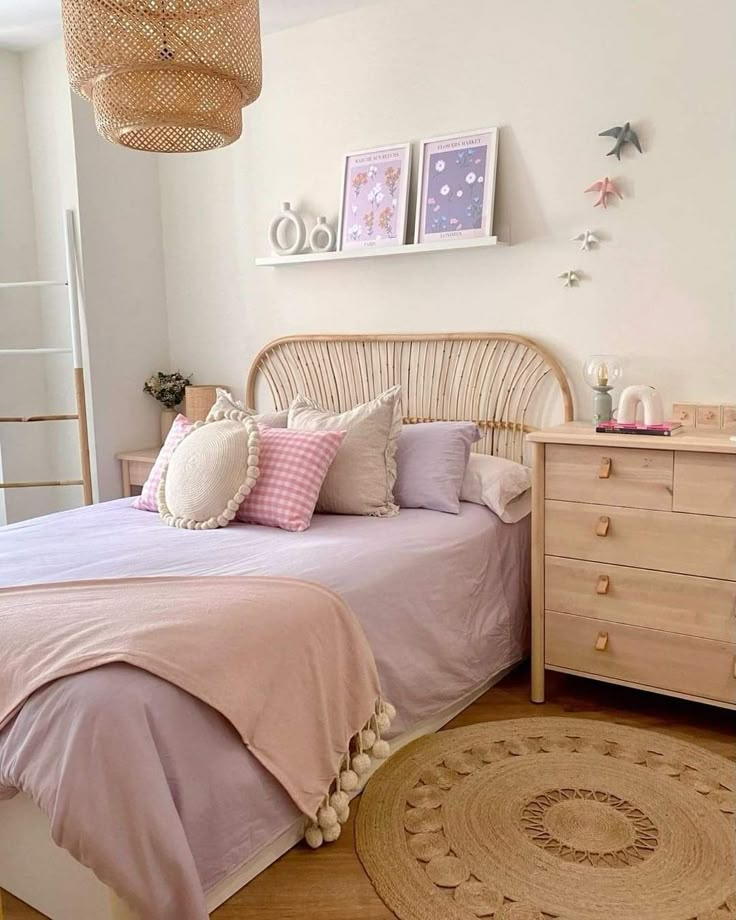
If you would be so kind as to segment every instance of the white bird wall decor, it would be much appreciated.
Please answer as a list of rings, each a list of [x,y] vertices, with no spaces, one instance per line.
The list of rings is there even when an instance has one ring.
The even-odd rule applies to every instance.
[[[593,231],[586,229],[570,239],[581,243],[580,251],[590,251],[592,244],[598,244],[600,241]]]
[[[573,287],[579,284],[580,280],[579,274],[574,270],[568,270],[558,275],[558,279],[563,279],[563,287]]]

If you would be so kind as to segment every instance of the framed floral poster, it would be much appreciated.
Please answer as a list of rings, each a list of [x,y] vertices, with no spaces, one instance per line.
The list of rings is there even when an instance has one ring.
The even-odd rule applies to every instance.
[[[404,245],[406,236],[408,198],[411,160],[411,144],[404,144],[347,154],[344,161],[339,230],[339,248],[343,250]]]
[[[415,243],[441,240],[464,239],[491,235],[492,228],[498,137],[498,128],[485,128],[475,132],[423,140],[421,147],[415,233]]]

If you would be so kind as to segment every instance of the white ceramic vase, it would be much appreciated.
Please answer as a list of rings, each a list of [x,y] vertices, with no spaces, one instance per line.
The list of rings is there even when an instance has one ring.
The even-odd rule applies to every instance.
[[[310,246],[313,252],[330,252],[335,249],[336,235],[334,228],[326,223],[326,217],[320,216],[317,221],[310,234]]]
[[[300,253],[303,249],[306,241],[307,233],[305,224],[301,217],[292,210],[289,202],[285,202],[280,213],[275,216],[269,227],[269,241],[274,253],[281,256],[294,255]],[[294,238],[291,244],[282,244],[279,238],[279,231],[283,223],[294,228]]]

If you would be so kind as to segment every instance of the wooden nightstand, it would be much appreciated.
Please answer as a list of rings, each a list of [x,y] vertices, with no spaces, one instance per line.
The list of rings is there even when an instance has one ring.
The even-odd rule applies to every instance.
[[[532,701],[543,702],[545,668],[736,709],[736,445],[727,434],[682,433],[669,437],[596,434],[590,423],[572,423],[528,435],[533,450]]]
[[[161,447],[153,447],[137,450],[121,452],[115,456],[121,463],[123,486],[123,497],[129,497],[133,494],[132,487],[143,487],[159,453]]]

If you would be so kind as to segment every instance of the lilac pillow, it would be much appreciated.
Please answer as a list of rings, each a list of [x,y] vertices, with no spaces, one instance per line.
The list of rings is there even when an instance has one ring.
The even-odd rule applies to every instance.
[[[404,425],[399,436],[396,457],[398,472],[394,493],[396,503],[402,508],[421,508],[457,514],[459,510],[459,496],[470,454],[471,445],[480,439],[481,433],[476,425],[470,422],[431,422]]]

